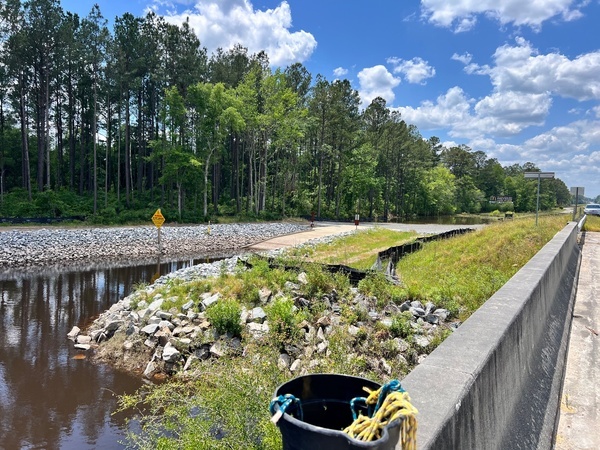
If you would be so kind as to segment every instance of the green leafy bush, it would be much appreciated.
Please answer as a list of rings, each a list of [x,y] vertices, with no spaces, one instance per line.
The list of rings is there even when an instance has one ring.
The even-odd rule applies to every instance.
[[[297,312],[292,299],[281,297],[273,301],[266,309],[267,316],[269,320],[270,333],[275,345],[281,345],[293,341],[299,337],[299,331],[298,324],[303,318],[303,314]]]
[[[392,319],[392,324],[390,328],[391,333],[396,337],[406,338],[411,336],[413,333],[412,329],[411,324],[413,318],[412,313],[408,311],[406,311],[394,316]]]
[[[328,294],[335,286],[335,282],[331,275],[323,270],[319,265],[311,264],[306,266],[306,271],[308,283],[305,287],[305,294],[309,297],[318,297],[324,294]]]
[[[223,334],[228,333],[234,336],[240,336],[242,328],[240,321],[240,317],[242,310],[241,306],[237,300],[229,298],[225,299],[221,299],[206,309],[206,316],[212,325],[219,334]]]

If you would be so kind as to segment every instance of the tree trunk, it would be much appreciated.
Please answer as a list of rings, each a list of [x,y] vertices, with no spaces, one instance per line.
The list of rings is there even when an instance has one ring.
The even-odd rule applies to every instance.
[[[144,170],[144,145],[143,141],[144,131],[143,103],[142,96],[142,88],[141,86],[138,92],[137,104],[138,114],[137,119],[138,143],[137,174],[137,180],[136,182],[137,190],[140,194],[143,190]]]
[[[128,208],[130,205],[130,198],[131,180],[130,143],[130,115],[129,94],[127,94],[126,99],[126,106],[125,104],[126,112],[125,137],[125,177],[126,199],[126,204]]]
[[[321,208],[322,204],[321,200],[322,196],[321,190],[322,192],[322,186],[323,164],[323,152],[322,147],[319,156],[318,178],[317,201],[317,217],[321,217]]]
[[[253,202],[254,196],[254,186],[253,182],[254,164],[254,143],[250,136],[249,143],[250,147],[248,151],[248,188],[246,206],[246,210],[248,213],[253,210],[254,206]]]
[[[68,123],[69,143],[69,186],[72,191],[75,187],[75,121],[76,109],[75,105],[71,74],[69,73],[68,91],[69,113]]]
[[[37,109],[35,113],[36,132],[37,140],[37,172],[36,176],[38,193],[43,191],[44,177],[44,169],[45,147],[44,149],[45,137],[44,129],[45,123],[45,118],[43,115],[43,111],[45,111],[43,89],[42,73],[36,72],[37,84]]]
[[[205,218],[207,217],[208,213],[207,214],[208,208],[208,175],[210,166],[210,162],[212,155],[214,151],[214,147],[209,146],[208,153],[205,161],[204,174],[204,181],[203,204],[203,214]]]
[[[85,170],[85,127],[83,115],[81,115],[80,138],[80,159],[79,194],[83,196],[85,178],[84,177],[85,173],[84,168]]]
[[[109,170],[109,157],[111,152],[112,140],[112,114],[110,96],[108,96],[107,101],[107,140],[105,150],[105,202],[104,207],[107,208],[108,198],[108,187],[110,183]]]
[[[63,133],[64,133],[62,121],[62,107],[59,89],[57,87],[56,94],[56,115],[57,137],[57,155],[56,178],[56,187],[59,188],[63,185],[63,175],[62,168],[64,156],[63,153]]]
[[[342,181],[342,175],[344,167],[343,162],[342,148],[339,148],[338,153],[338,161],[336,179],[335,186],[334,188],[336,192],[335,199],[335,211],[336,219],[339,219],[340,215],[340,208],[342,189],[343,182]]]
[[[93,94],[93,103],[94,101],[93,110],[92,127],[93,149],[93,194],[94,198],[93,207],[93,215],[96,216],[97,212],[97,189],[98,185],[97,180],[97,118],[97,91],[95,82],[94,81]]]
[[[122,88],[120,91],[118,106],[118,126],[117,147],[118,145],[117,152],[117,177],[116,182],[117,202],[119,205],[120,201],[120,194],[121,172],[121,135],[122,137],[121,127],[122,119],[121,121],[122,105]]]
[[[263,212],[266,208],[267,177],[267,170],[268,142],[266,132],[262,139],[261,146],[261,155],[259,169],[259,178],[260,182],[259,187],[258,210],[257,212]]]
[[[28,136],[28,131],[27,118],[25,104],[25,90],[23,73],[19,72],[20,98],[20,110],[21,130],[22,152],[22,179],[23,187],[27,189],[29,202],[32,200],[31,177],[29,157]]]
[[[230,192],[231,198],[235,199],[236,209],[236,213],[240,213],[241,208],[240,199],[240,181],[239,152],[239,140],[237,136],[231,135],[229,144],[231,151],[231,159],[232,175],[231,190]]]
[[[45,95],[44,118],[44,143],[46,158],[46,188],[51,190],[51,174],[50,169],[51,165],[50,158],[49,126],[49,118],[50,96],[49,76],[50,75],[46,74],[45,89]]]
[[[178,213],[179,221],[181,221],[182,215],[182,184],[179,180],[177,183],[177,191],[178,209]]]
[[[222,165],[220,161],[217,162],[212,165],[213,171],[213,181],[212,185],[213,199],[212,198],[213,204],[213,210],[215,214],[218,214],[218,210],[220,194],[221,178]]]

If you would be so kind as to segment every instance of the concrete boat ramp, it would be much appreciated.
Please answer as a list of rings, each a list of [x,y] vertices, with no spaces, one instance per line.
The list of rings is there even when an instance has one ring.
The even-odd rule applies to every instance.
[[[266,251],[295,246],[303,244],[310,240],[328,236],[341,234],[375,226],[400,231],[413,231],[421,235],[434,234],[441,233],[457,229],[466,228],[479,229],[485,225],[452,225],[430,224],[405,224],[383,223],[372,223],[362,224],[357,227],[353,225],[345,223],[325,222],[318,222],[314,227],[301,232],[285,235],[270,239],[245,247],[246,250],[253,251]]]

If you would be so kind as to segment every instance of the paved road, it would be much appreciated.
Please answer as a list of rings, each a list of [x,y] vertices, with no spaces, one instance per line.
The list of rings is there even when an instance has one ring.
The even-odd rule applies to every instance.
[[[280,236],[270,239],[245,247],[245,249],[252,251],[262,251],[273,250],[281,248],[290,247],[302,244],[310,240],[331,235],[335,235],[355,230],[356,226],[345,224],[338,224],[334,225],[318,225],[313,228],[306,231]]]
[[[271,250],[298,245],[302,244],[312,239],[354,231],[357,227],[353,225],[345,223],[327,222],[316,222],[314,228],[307,231],[295,233],[266,240],[244,248],[251,251],[264,251]],[[442,233],[451,230],[463,228],[472,228],[479,229],[485,225],[456,225],[422,224],[364,223],[357,228],[361,229],[377,226],[392,229],[398,231],[414,231],[421,235]]]
[[[583,236],[582,257],[570,336],[566,371],[561,401],[561,407],[555,450],[600,450],[600,329],[600,233],[585,232]]]

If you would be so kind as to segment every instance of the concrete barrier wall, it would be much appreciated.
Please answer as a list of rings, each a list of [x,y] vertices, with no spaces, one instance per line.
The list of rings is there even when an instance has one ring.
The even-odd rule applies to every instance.
[[[561,231],[495,294],[402,381],[402,385],[409,393],[418,412],[418,449],[458,449],[462,450],[513,449],[550,449],[557,417],[580,257],[580,251],[577,242],[577,223],[571,222]]]

